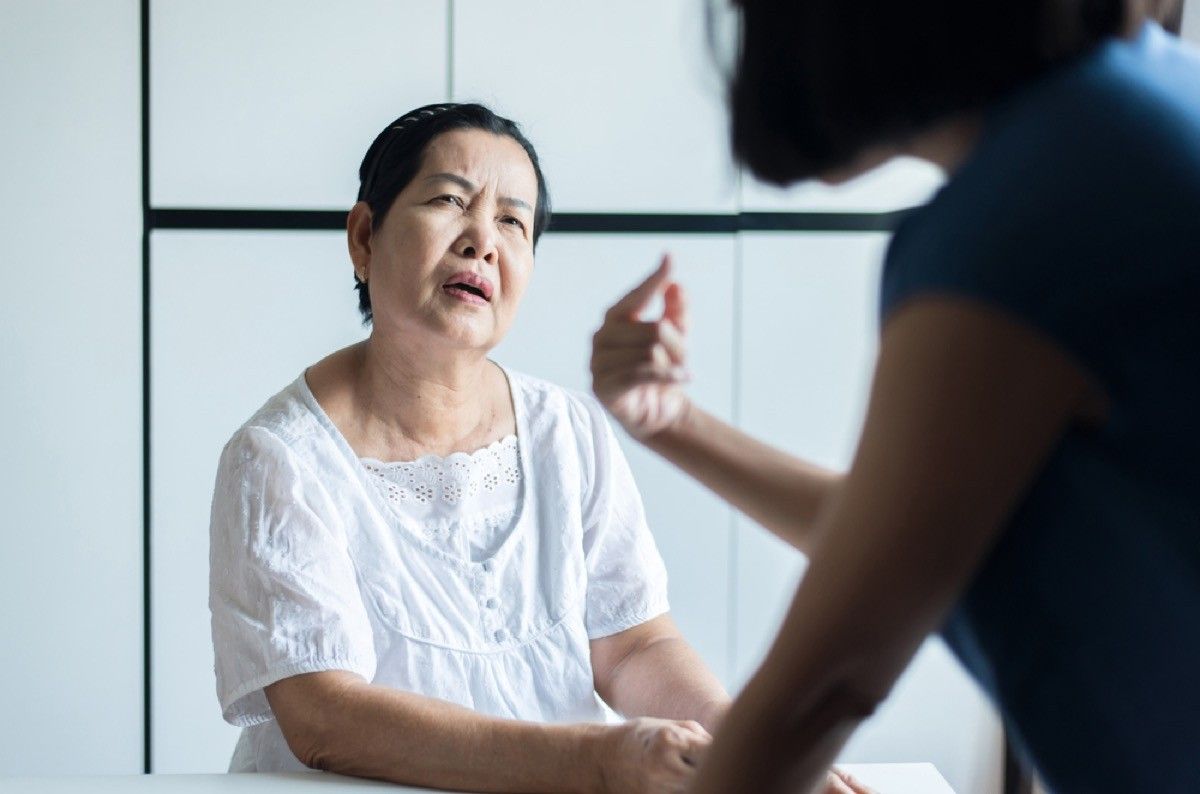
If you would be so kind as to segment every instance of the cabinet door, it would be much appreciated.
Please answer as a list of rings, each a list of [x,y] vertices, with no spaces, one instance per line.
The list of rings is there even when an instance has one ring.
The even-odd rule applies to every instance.
[[[877,298],[879,269],[887,238],[877,234],[822,234],[790,235],[748,234],[741,238],[744,282],[741,345],[741,423],[748,432],[822,465],[843,469],[849,464],[862,422],[877,345]],[[988,702],[938,639],[928,641],[879,712],[861,728],[842,753],[845,761],[932,761],[958,792],[990,792],[1000,790],[1000,726]],[[792,597],[803,568],[801,557],[743,518],[738,526],[736,580],[736,679],[744,682],[761,660]]]
[[[453,98],[457,101],[481,100],[521,124],[539,151],[557,210],[621,212],[731,212],[736,206],[736,175],[729,162],[721,83],[705,47],[703,3],[686,0],[608,0],[602,3],[531,2],[515,4],[473,0],[459,0],[454,5]]]
[[[357,168],[370,143],[385,124],[413,107],[446,99],[447,86],[447,0],[307,0],[301,3],[290,0],[151,0],[151,200],[155,207],[346,208],[352,204],[357,190]]]
[[[75,1],[12,0],[0,12],[0,108],[0,174],[0,410],[6,418],[0,463],[0,532],[5,542],[0,557],[0,682],[0,775],[135,773],[142,771],[142,611],[141,210],[138,119],[138,6],[130,0]]]
[[[160,774],[225,771],[238,731],[222,721],[215,690],[208,604],[209,511],[218,457],[226,440],[257,408],[325,354],[365,337],[359,319],[350,266],[342,233],[155,232],[152,239],[151,481],[152,489],[152,688],[153,771]]]
[[[727,419],[731,415],[734,245],[732,236],[683,237],[548,234],[539,247],[535,271],[516,322],[494,357],[506,365],[572,388],[588,390],[591,338],[608,306],[652,271],[664,249],[674,251],[678,276],[687,289],[695,322],[689,336],[689,364],[693,374],[692,397],[707,409]],[[648,520],[669,571],[672,614],[686,636],[722,680],[728,683],[730,540],[732,513],[727,506],[685,475],[618,431],[647,509]]]
[[[1195,44],[1200,44],[1200,5],[1194,2],[1189,2],[1184,4],[1181,34],[1183,38]]]
[[[925,161],[910,157],[900,157],[869,173],[839,185],[827,185],[813,179],[787,188],[780,188],[759,182],[746,172],[741,184],[742,209],[746,211],[792,212],[885,212],[903,209],[924,203],[944,181],[940,169]]]

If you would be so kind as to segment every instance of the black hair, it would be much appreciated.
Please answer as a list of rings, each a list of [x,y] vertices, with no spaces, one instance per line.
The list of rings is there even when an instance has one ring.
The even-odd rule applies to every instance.
[[[549,223],[551,213],[549,194],[536,151],[515,122],[497,115],[487,107],[472,103],[444,103],[423,106],[408,112],[391,123],[377,135],[365,154],[359,169],[360,186],[357,200],[366,202],[372,213],[372,229],[377,230],[400,192],[407,186],[420,170],[425,152],[431,141],[439,135],[448,131],[476,129],[511,138],[520,144],[530,159],[536,177],[538,193],[534,210],[532,237],[534,248]],[[368,284],[355,277],[355,283],[364,324],[371,322],[372,313]]]
[[[740,0],[741,38],[729,90],[732,147],[735,158],[760,179],[780,186],[846,167],[872,146],[902,145],[933,124],[962,112],[979,111],[1015,88],[1123,30],[1130,17],[1126,0],[793,0]]]

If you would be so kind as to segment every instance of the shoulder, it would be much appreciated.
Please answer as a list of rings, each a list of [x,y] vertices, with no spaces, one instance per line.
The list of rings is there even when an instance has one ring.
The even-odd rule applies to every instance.
[[[227,440],[222,453],[222,466],[267,458],[284,458],[297,454],[304,443],[319,435],[320,424],[301,376],[269,399],[246,420]]]
[[[988,288],[1016,279],[1045,290],[1086,286],[1101,268],[1114,278],[1103,281],[1116,289],[1132,288],[1137,271],[1124,267],[1131,260],[1162,259],[1165,279],[1181,251],[1194,250],[1200,239],[1194,219],[1200,212],[1200,57],[1152,26],[1135,41],[1115,41],[1015,92],[986,111],[979,140],[963,165],[928,204],[907,216],[890,242],[884,276],[884,302],[910,284],[933,279]]]
[[[514,399],[521,401],[523,409],[531,419],[537,416],[551,417],[569,423],[576,429],[592,433],[607,427],[607,421],[603,407],[593,395],[583,391],[562,386],[549,381],[505,368],[505,372],[511,382]]]

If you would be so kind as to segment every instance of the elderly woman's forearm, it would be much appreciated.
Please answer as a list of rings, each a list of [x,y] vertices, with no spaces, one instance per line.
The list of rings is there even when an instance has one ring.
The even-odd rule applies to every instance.
[[[487,717],[450,703],[359,681],[319,701],[300,702],[293,698],[278,714],[290,747],[300,760],[311,768],[411,785],[492,792],[561,792],[566,785],[579,792],[591,791],[598,774],[602,725],[547,725]]]
[[[822,508],[843,479],[843,475],[801,460],[762,442],[693,405],[677,426],[646,439],[647,446],[679,467],[751,518],[790,544],[808,554],[812,547],[812,531]]]
[[[712,733],[723,718],[730,701],[729,695],[697,653],[682,637],[667,636],[650,640],[634,651],[614,670],[606,695],[612,707],[626,717],[645,716],[683,720],[696,720]]]

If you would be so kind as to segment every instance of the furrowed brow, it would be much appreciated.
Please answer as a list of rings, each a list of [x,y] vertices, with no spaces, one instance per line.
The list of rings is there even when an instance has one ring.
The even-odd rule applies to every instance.
[[[457,185],[467,192],[476,192],[476,186],[466,178],[456,174],[446,172],[442,172],[431,175],[425,179],[426,182],[441,181],[447,181]]]
[[[522,199],[511,197],[500,197],[499,203],[504,204],[525,210],[531,213],[533,212],[533,207],[527,202]]]

